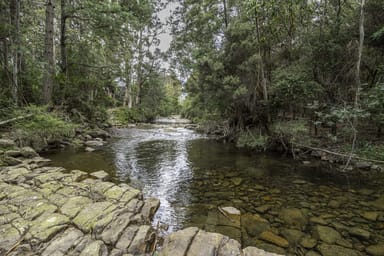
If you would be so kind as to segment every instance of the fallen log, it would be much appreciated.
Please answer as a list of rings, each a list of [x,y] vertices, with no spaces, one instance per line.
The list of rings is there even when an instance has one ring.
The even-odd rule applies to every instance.
[[[293,144],[300,147],[312,150],[319,151],[337,156],[348,158],[350,157],[354,159],[376,163],[384,164],[384,161],[372,159],[365,158],[352,155],[348,154],[339,153],[335,152],[325,149],[313,147],[301,144],[290,142]]]
[[[33,114],[29,114],[24,116],[19,116],[14,118],[3,121],[0,121],[0,126],[2,126],[9,123],[25,119],[33,116]]]

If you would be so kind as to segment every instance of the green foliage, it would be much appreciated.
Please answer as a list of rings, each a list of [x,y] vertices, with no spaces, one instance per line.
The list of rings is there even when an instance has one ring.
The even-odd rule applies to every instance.
[[[42,136],[49,134],[49,136],[56,137],[69,137],[74,135],[75,130],[76,126],[69,119],[69,118],[62,113],[58,112],[49,112],[46,107],[29,106],[22,110],[17,110],[15,114],[18,115],[22,115],[27,113],[33,115],[32,117],[15,123],[12,128],[21,130],[27,134],[36,134]]]
[[[259,132],[254,130],[252,131],[248,130],[240,133],[240,135],[239,135],[236,143],[237,147],[245,147],[253,149],[260,151],[266,151],[267,147],[268,147],[269,137],[263,135]]]
[[[384,124],[384,83],[378,83],[373,87],[366,92],[364,97],[365,101],[365,105],[366,109],[370,114],[374,122],[379,126]]]
[[[285,136],[286,137],[294,139],[299,139],[303,138],[303,135],[308,134],[308,127],[307,123],[303,120],[294,120],[290,121],[286,121],[276,122],[273,127],[272,129],[274,133]]]
[[[11,136],[15,137],[21,144],[33,146],[36,150],[41,150],[50,142],[74,137],[77,125],[73,124],[66,114],[56,111],[48,111],[48,107],[42,106],[43,107],[30,106],[23,109],[14,110],[14,116],[23,116],[27,114],[32,114],[32,117],[18,121],[12,124],[12,132]]]
[[[147,109],[135,108],[119,107],[120,108],[115,108],[110,110],[110,115],[112,118],[112,123],[116,124],[117,125],[124,125],[132,123],[140,123],[149,122],[154,119],[153,113]]]
[[[356,152],[359,156],[364,157],[370,159],[384,161],[384,146],[379,144],[373,144],[370,142],[362,142],[364,143],[359,143],[361,144],[357,146]]]
[[[310,71],[306,69],[299,65],[292,65],[285,67],[281,67],[277,69],[273,72],[273,78],[272,82],[273,86],[271,90],[274,97],[275,102],[285,105],[303,105],[309,103],[320,98],[322,94],[323,89],[318,83],[314,81]]]

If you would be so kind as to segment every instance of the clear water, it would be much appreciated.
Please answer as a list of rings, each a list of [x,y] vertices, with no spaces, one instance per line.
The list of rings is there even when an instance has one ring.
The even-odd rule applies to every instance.
[[[212,211],[217,211],[217,206],[235,206],[243,213],[257,213],[257,207],[265,205],[270,206],[270,210],[259,214],[279,230],[285,228],[276,217],[282,208],[293,207],[303,209],[310,216],[328,216],[330,225],[335,222],[366,229],[375,234],[375,239],[372,243],[384,241],[384,230],[376,228],[377,223],[362,221],[359,213],[373,210],[365,202],[372,201],[384,194],[383,175],[369,176],[365,175],[349,177],[336,173],[322,163],[315,162],[308,165],[277,155],[256,154],[246,150],[237,149],[233,145],[219,143],[187,129],[172,127],[156,127],[145,129],[120,129],[116,131],[116,137],[100,150],[90,153],[68,149],[48,156],[52,160],[54,165],[62,166],[68,169],[79,169],[89,171],[105,170],[110,173],[114,181],[128,183],[142,190],[145,197],[156,197],[162,202],[153,223],[161,222],[168,224],[170,232],[189,226],[196,226],[210,230],[220,232],[235,238],[240,238],[236,230],[216,229],[207,224]],[[343,204],[337,209],[328,206],[330,201],[335,199]],[[351,239],[351,244],[360,243],[366,247],[370,243]],[[365,189],[373,190],[371,194],[359,193]],[[251,240],[243,240],[244,245],[253,244]],[[309,226],[304,232],[311,232]]]

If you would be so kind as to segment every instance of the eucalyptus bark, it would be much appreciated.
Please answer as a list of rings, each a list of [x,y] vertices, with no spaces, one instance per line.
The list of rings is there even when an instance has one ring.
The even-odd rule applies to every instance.
[[[67,69],[67,56],[66,37],[66,22],[67,18],[66,7],[66,0],[61,0],[61,8],[60,27],[60,45],[61,61],[60,65],[61,67],[61,71],[64,73],[66,73]]]
[[[365,0],[361,0],[360,5],[360,11],[359,32],[359,43],[357,60],[356,67],[356,89],[354,105],[357,109],[359,104],[360,99],[361,85],[361,63],[362,55],[364,44],[365,31],[364,30],[364,12]]]
[[[45,104],[52,104],[52,95],[54,79],[55,71],[54,47],[54,5],[53,0],[46,0],[46,10],[45,33],[45,49],[44,54],[45,60],[45,64],[43,80],[43,100]]]
[[[125,72],[126,76],[125,80],[126,84],[125,87],[125,92],[123,104],[124,107],[128,107],[130,110],[132,107],[132,92],[131,75],[132,70],[130,64],[130,60],[126,60],[125,67]]]
[[[228,28],[229,23],[228,19],[227,4],[227,0],[223,0],[223,6],[224,18],[225,28]]]
[[[137,84],[136,93],[135,104],[136,106],[140,104],[141,100],[141,89],[143,77],[142,71],[143,61],[144,56],[143,55],[143,29],[140,29],[138,43],[138,49],[139,51],[137,69]]]
[[[20,0],[11,0],[10,3],[11,20],[11,24],[13,28],[13,35],[11,36],[12,56],[12,76],[11,91],[13,100],[15,105],[19,104],[18,103],[19,78],[20,56]]]

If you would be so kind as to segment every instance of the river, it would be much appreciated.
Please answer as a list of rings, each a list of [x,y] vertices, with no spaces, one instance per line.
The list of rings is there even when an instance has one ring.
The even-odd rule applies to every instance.
[[[256,239],[258,233],[245,226],[221,225],[218,215],[218,207],[231,206],[238,208],[244,216],[260,216],[267,227],[289,240],[294,239],[287,232],[293,228],[300,232],[302,237],[323,242],[321,231],[315,231],[318,225],[327,226],[339,234],[338,243],[344,248],[352,248],[357,251],[364,251],[368,246],[384,242],[384,205],[380,208],[382,198],[384,203],[384,189],[382,175],[376,176],[356,175],[352,177],[331,171],[329,167],[319,162],[306,164],[278,155],[257,154],[246,150],[238,149],[230,144],[223,144],[188,129],[169,126],[156,126],[147,128],[117,129],[115,138],[102,148],[94,152],[85,152],[67,149],[48,156],[54,165],[62,166],[68,169],[78,169],[90,172],[100,170],[106,170],[115,182],[124,182],[141,189],[146,197],[155,197],[161,200],[161,205],[152,224],[165,223],[169,225],[168,233],[190,226],[195,226],[224,234],[239,240],[245,245],[255,245],[271,251],[280,252],[285,250],[291,252],[302,246],[297,244],[287,249]],[[297,223],[290,223],[290,215],[296,213],[283,212],[287,209],[300,209]],[[355,229],[363,233],[354,235],[350,228]]]

